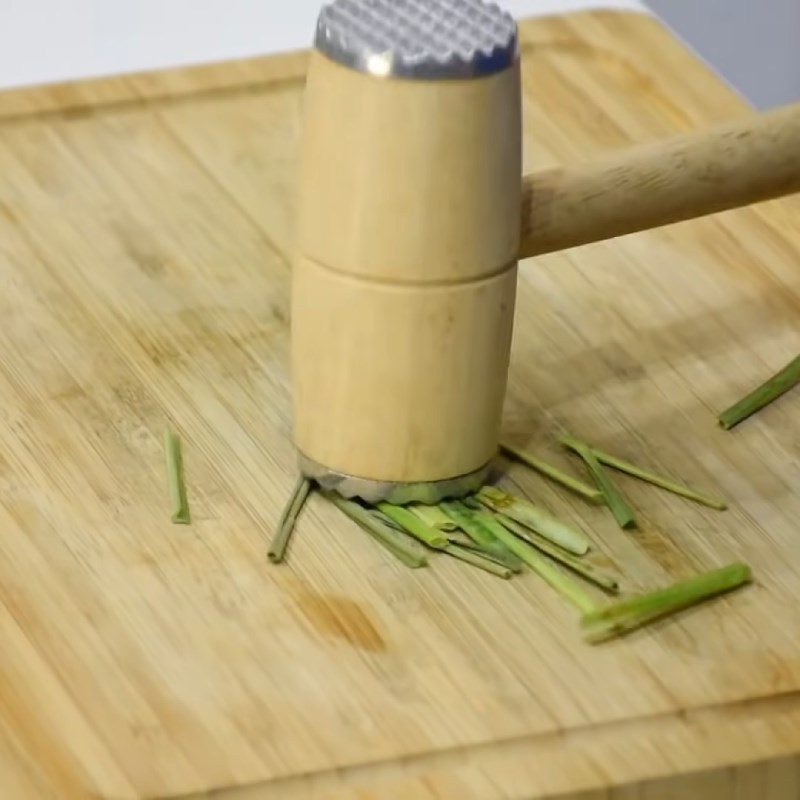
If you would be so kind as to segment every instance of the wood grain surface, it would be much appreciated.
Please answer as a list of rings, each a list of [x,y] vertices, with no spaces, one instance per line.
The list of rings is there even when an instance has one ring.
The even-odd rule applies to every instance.
[[[509,466],[509,482],[578,526],[624,571],[626,590],[649,588],[740,558],[752,564],[756,585],[608,646],[582,644],[573,611],[531,573],[507,583],[440,557],[425,571],[400,567],[321,497],[310,498],[285,566],[268,565],[266,544],[295,479],[287,369],[289,265],[304,55],[279,58],[0,95],[0,792],[3,798],[75,797],[376,798],[464,799],[790,798],[800,793],[800,493],[800,408],[791,394],[730,434],[717,428],[714,415],[800,351],[800,205],[795,198],[523,262],[504,427],[507,438],[574,465],[552,442],[560,425],[612,452],[720,491],[733,501],[730,511],[717,513],[628,480],[619,480],[640,514],[640,530],[621,533],[607,513],[557,489],[520,465]],[[575,162],[740,115],[746,106],[651,18],[632,14],[594,12],[522,24],[526,171]],[[167,422],[182,434],[193,526],[170,525],[160,437]]]

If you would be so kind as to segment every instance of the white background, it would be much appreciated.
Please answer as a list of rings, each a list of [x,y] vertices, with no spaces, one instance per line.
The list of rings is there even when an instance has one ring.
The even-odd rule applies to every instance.
[[[241,57],[309,46],[321,0],[0,0],[0,88]],[[800,98],[800,0],[643,0],[650,7],[755,104],[764,107]],[[636,0],[500,0],[518,17],[595,6],[642,7]]]
[[[731,83],[758,107],[764,108],[800,99],[800,0],[646,0],[649,5]]]
[[[241,57],[310,46],[322,0],[0,0],[0,88]],[[550,13],[600,5],[605,6],[638,7],[636,0],[501,0],[503,6],[519,17],[539,13]]]

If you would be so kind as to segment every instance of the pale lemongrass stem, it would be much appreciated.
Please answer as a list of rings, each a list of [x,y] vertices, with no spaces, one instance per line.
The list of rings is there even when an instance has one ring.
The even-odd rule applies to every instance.
[[[482,507],[476,510],[472,510],[465,507],[465,510],[471,511],[475,521],[487,531],[491,536],[493,541],[491,547],[485,548],[487,554],[495,556],[510,568],[517,572],[521,571],[522,565],[521,559],[509,551],[502,543],[498,535],[498,527],[502,527],[500,523],[493,514]]]
[[[447,532],[446,535],[449,543],[461,546],[463,547],[474,548],[478,547],[472,538],[462,531],[457,529],[457,530]]]
[[[277,531],[270,545],[268,552],[268,558],[271,563],[279,563],[284,559],[289,540],[294,529],[297,518],[311,489],[311,481],[301,476],[297,481],[281,516]]]
[[[366,509],[354,501],[345,499],[335,492],[325,492],[326,497],[344,513],[356,522],[364,530],[407,566],[414,568],[425,566],[427,562],[423,549],[417,542],[406,535],[389,527],[382,523]]]
[[[458,559],[499,577],[506,579],[512,577],[512,570],[507,567],[497,563],[477,551],[452,544],[449,544],[444,548],[444,552]]]
[[[383,524],[397,531],[403,532],[405,535],[405,531],[400,525],[376,508],[369,508],[369,513],[371,514],[379,521]]]
[[[606,503],[618,524],[622,529],[628,529],[636,525],[635,516],[633,511],[600,463],[590,445],[574,437],[565,434],[560,437],[562,444],[577,454],[583,460],[593,479],[602,493]]]
[[[496,560],[516,572],[521,571],[522,564],[519,559],[507,550],[492,532],[491,525],[487,525],[480,513],[469,508],[460,501],[444,501],[441,505],[443,510],[473,541],[477,549],[494,556]]]
[[[495,539],[488,530],[474,521],[473,514],[474,512],[459,501],[451,500],[449,501],[443,501],[440,506],[444,513],[448,515],[458,527],[466,533],[478,547],[485,548],[490,547],[496,543]]]
[[[592,451],[599,462],[611,468],[685,498],[718,510],[725,510],[728,506],[724,499],[702,493],[686,485],[679,483],[659,474],[648,471],[622,459],[592,447]]]
[[[748,564],[734,563],[725,567],[702,574],[657,591],[598,608],[584,615],[581,620],[587,641],[597,643],[634,630],[648,623],[689,607],[717,595],[733,590],[751,581],[752,574]]]
[[[436,549],[444,549],[448,543],[444,533],[429,526],[411,512],[407,508],[385,502],[379,502],[377,508],[413,536],[430,547]]]
[[[523,563],[517,556],[503,548],[502,552],[500,549],[487,550],[472,543],[468,545],[460,545],[472,551],[489,560],[508,569],[517,574],[522,572],[524,567]]]
[[[416,503],[407,506],[408,510],[415,514],[418,518],[431,527],[435,529],[447,532],[455,530],[458,526],[437,506]]]
[[[502,514],[498,514],[496,519],[510,531],[543,553],[604,590],[615,593],[619,592],[619,586],[616,578],[597,569],[592,565],[554,545],[550,541],[521,525],[514,520]]]
[[[512,567],[511,562],[507,562],[508,557],[512,558],[521,565],[520,561],[503,547],[503,552],[507,554],[501,557],[499,549],[502,545],[496,541],[497,549],[493,551],[487,549],[476,543],[476,541],[462,530],[458,529],[446,532],[449,545],[455,545],[475,551],[510,568],[515,572],[520,571],[516,564]]]
[[[498,537],[503,544],[579,610],[584,615],[596,609],[596,603],[588,593],[576,582],[530,545],[523,541],[504,528]]]
[[[559,484],[592,502],[602,502],[602,494],[599,490],[567,474],[553,465],[526,451],[506,443],[500,442],[500,448],[503,453],[523,463]]]
[[[171,508],[171,521],[176,524],[190,524],[191,520],[187,496],[183,463],[181,441],[178,435],[169,427],[165,429],[164,438],[166,466]]]
[[[585,535],[553,516],[548,512],[528,501],[515,496],[496,487],[487,485],[481,488],[476,497],[480,502],[493,511],[506,514],[522,524],[527,526],[559,546],[577,555],[582,555],[589,550],[590,544]]]

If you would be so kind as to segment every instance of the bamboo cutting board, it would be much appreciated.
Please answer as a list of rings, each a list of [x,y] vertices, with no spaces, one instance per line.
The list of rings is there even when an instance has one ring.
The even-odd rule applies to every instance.
[[[608,514],[563,493],[517,465],[508,474],[521,490],[582,527],[625,575],[625,589],[651,588],[736,559],[748,561],[758,577],[755,586],[624,639],[595,649],[581,643],[573,612],[531,573],[507,583],[440,557],[426,570],[403,569],[320,497],[310,499],[285,567],[267,565],[266,545],[295,478],[290,438],[287,319],[293,183],[305,59],[298,55],[0,94],[0,796],[14,798],[213,796],[217,798],[400,798],[486,800],[505,798],[789,798],[800,793],[800,494],[800,407],[790,395],[732,433],[717,429],[714,415],[800,351],[800,205],[796,198],[523,262],[504,433],[570,469],[576,466],[553,445],[553,431],[562,425],[606,449],[722,492],[735,502],[721,514],[632,482],[621,483],[641,515],[640,531],[620,532]],[[598,11],[522,24],[526,170],[574,161],[745,113],[746,105],[649,17]],[[170,525],[160,436],[168,421],[183,434],[194,525]]]

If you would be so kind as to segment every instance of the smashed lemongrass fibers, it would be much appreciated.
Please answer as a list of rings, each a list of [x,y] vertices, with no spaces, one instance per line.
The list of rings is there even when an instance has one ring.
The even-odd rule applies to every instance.
[[[286,550],[298,516],[310,491],[311,481],[301,476],[296,483],[291,496],[280,518],[277,531],[270,545],[268,552],[268,559],[273,563],[280,563],[284,558]]]
[[[445,501],[440,505],[443,510],[473,542],[473,546],[516,572],[521,571],[521,563],[518,558],[507,550],[491,531],[491,525],[476,512],[459,501]]]
[[[382,512],[375,508],[368,508],[369,512],[380,522],[395,530],[404,532],[403,528],[393,520],[387,516]]]
[[[461,530],[457,529],[455,530],[446,532],[446,536],[449,544],[455,544],[460,546],[474,549],[479,546],[475,544],[474,540]]]
[[[582,555],[589,550],[589,541],[584,534],[560,521],[544,510],[529,502],[493,486],[483,486],[477,495],[477,499],[492,511],[505,514],[520,523],[530,528],[559,546],[577,555]]]
[[[164,438],[166,467],[171,509],[171,521],[176,524],[190,524],[191,520],[187,496],[184,472],[181,441],[178,435],[169,427],[165,429]]]
[[[593,447],[592,452],[600,463],[638,479],[685,498],[718,511],[723,511],[729,506],[722,498],[699,491],[683,483],[679,483],[663,475],[638,467],[630,462]]]
[[[592,502],[602,502],[602,494],[599,490],[567,474],[553,465],[528,452],[506,443],[500,443],[500,450],[505,454],[523,463],[554,481]]]
[[[725,510],[728,506],[724,499],[700,492],[684,484],[679,483],[669,478],[641,468],[629,462],[592,447],[592,451],[598,462],[611,468],[685,498],[718,510]]]
[[[498,563],[479,552],[473,549],[461,547],[459,545],[449,544],[444,548],[444,552],[464,562],[504,579],[509,579],[512,575],[512,570],[506,566]]]
[[[585,613],[581,620],[586,640],[592,643],[598,643],[632,631],[646,624],[748,583],[752,580],[751,569],[744,563],[735,563],[727,566],[689,579],[660,590],[625,600]]]
[[[800,382],[800,356],[797,356],[781,370],[741,400],[720,414],[719,423],[724,429],[729,430],[745,419],[771,403]]]
[[[495,559],[509,567],[516,572],[522,571],[522,561],[505,547],[498,536],[498,528],[502,528],[501,524],[495,515],[482,508],[479,510],[472,510],[473,519],[479,525],[489,532],[494,540],[493,546],[484,549],[487,556]]]
[[[425,566],[427,562],[424,551],[419,543],[407,535],[388,526],[383,523],[367,509],[354,501],[348,500],[333,492],[324,492],[327,498],[386,549],[408,567],[417,568]]]
[[[387,502],[381,502],[376,506],[381,512],[398,524],[406,531],[425,544],[434,549],[443,549],[449,544],[444,533],[428,525],[405,507],[391,504]]]
[[[415,503],[407,506],[408,510],[417,516],[422,521],[434,529],[448,532],[456,530],[458,526],[438,506],[427,505],[419,503]]]
[[[597,486],[602,493],[606,504],[620,527],[624,529],[635,527],[635,518],[634,513],[600,463],[591,447],[587,443],[565,434],[559,438],[563,445],[571,450],[581,457]]]
[[[501,526],[497,536],[503,544],[580,611],[585,615],[595,609],[596,605],[591,596],[574,580],[570,576],[565,574],[554,564],[530,545],[523,541]]]
[[[543,553],[579,575],[588,581],[607,591],[614,593],[619,591],[618,582],[616,578],[602,571],[583,558],[577,557],[554,545],[543,537],[526,528],[507,516],[500,514],[495,519],[510,531]]]
[[[522,572],[522,562],[504,548],[502,551],[498,549],[494,549],[489,550],[476,544],[474,540],[468,536],[461,530],[447,531],[448,544],[456,546],[473,551],[497,564],[506,567],[515,573]],[[497,541],[497,548],[503,547]]]

